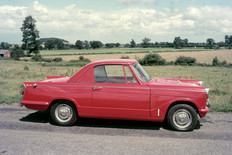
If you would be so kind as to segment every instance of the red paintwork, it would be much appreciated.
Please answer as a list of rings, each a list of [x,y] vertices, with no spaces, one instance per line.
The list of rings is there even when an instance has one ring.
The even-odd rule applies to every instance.
[[[94,62],[87,65],[74,75],[72,77],[66,76],[47,76],[48,79],[37,82],[24,82],[24,86],[25,86],[23,99],[21,103],[30,109],[45,110],[49,108],[49,106],[57,100],[67,100],[72,102],[76,107],[80,117],[94,117],[99,118],[122,119],[142,120],[159,121],[163,121],[167,112],[169,107],[180,102],[184,102],[193,106],[196,107],[200,117],[204,117],[209,110],[206,106],[207,96],[205,88],[200,86],[200,84],[198,80],[155,78],[147,82],[141,82],[132,71],[138,83],[131,84],[123,83],[95,83],[93,72],[93,68],[96,66],[106,64],[121,64],[127,66],[131,69],[132,65],[138,61],[134,60],[122,60],[107,60]],[[96,90],[92,90],[94,86]]]

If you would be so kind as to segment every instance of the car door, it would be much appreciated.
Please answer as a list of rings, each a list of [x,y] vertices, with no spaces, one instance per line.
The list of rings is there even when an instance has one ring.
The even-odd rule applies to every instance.
[[[99,115],[105,115],[115,117],[150,117],[150,92],[149,87],[145,85],[141,85],[131,71],[129,66],[125,65],[101,65],[94,67],[94,73],[95,83],[93,89],[93,113]]]

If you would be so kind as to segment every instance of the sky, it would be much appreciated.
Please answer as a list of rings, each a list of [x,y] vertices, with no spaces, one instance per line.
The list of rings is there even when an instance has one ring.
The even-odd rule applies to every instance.
[[[22,33],[20,29],[26,16],[31,15],[36,21],[36,26],[39,31],[40,38],[55,37],[67,40],[71,43],[75,43],[78,40],[99,40],[105,43],[129,43],[133,38],[137,44],[143,41],[141,40],[146,37],[150,38],[152,42],[173,42],[174,38],[179,36],[183,39],[187,38],[191,42],[205,42],[207,38],[212,38],[217,42],[224,41],[224,35],[232,35],[232,0],[0,0],[0,42],[6,42],[14,44],[20,44],[22,39]]]

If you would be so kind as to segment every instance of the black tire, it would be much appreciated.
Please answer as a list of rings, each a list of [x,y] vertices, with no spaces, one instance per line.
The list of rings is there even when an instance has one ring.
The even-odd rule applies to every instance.
[[[173,130],[180,131],[192,131],[196,127],[198,119],[197,114],[194,108],[188,105],[184,104],[180,104],[173,106],[168,112],[167,119],[168,123]]]
[[[55,124],[63,126],[70,126],[74,124],[77,120],[77,112],[75,107],[74,104],[68,101],[58,101],[51,107],[50,112],[51,118]]]

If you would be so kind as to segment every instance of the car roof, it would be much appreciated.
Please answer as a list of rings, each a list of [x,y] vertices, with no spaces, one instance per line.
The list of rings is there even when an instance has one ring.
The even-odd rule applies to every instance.
[[[133,64],[137,62],[137,60],[133,59],[105,59],[107,60],[96,61],[88,64],[84,67],[81,70],[71,77],[69,81],[74,81],[78,78],[86,71],[92,67],[100,65],[110,64],[114,65],[115,64],[121,64],[126,65],[130,64],[129,65]]]
[[[106,64],[133,64],[138,61],[134,59],[108,59],[104,60],[96,61],[89,64],[92,66]]]

